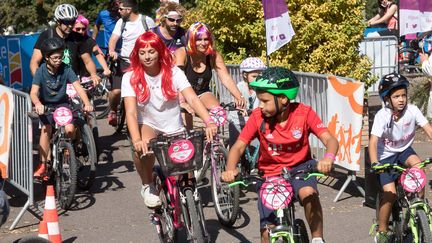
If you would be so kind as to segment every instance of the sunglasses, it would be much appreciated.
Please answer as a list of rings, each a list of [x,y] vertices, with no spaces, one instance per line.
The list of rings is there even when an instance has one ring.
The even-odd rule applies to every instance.
[[[171,18],[168,17],[167,20],[171,21],[169,22],[181,23],[182,22],[182,18],[177,19]]]
[[[118,10],[120,11],[133,9],[129,7],[119,7]]]
[[[78,28],[80,27],[74,29],[76,30],[74,31],[78,32],[82,31],[86,31],[86,27],[84,27]]]
[[[76,19],[72,19],[74,20],[60,20],[59,22],[64,25],[68,26],[72,25],[73,27],[74,23],[75,25]]]

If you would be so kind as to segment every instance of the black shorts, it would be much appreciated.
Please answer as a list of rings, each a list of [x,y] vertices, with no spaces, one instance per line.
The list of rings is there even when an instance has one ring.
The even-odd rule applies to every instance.
[[[406,163],[407,159],[412,155],[416,155],[416,153],[413,149],[412,147],[408,147],[408,148],[401,152],[395,154],[387,158],[380,160],[380,164],[387,164],[385,163],[393,164],[397,164],[405,166],[407,166]],[[380,173],[379,176],[379,181],[381,186],[391,183],[395,181],[399,178],[399,174],[397,173]]]
[[[259,191],[262,183],[258,183],[256,188],[258,195],[257,205],[259,213],[260,219],[260,229],[266,228],[266,225],[275,224],[277,218],[274,210],[268,208],[263,205],[261,200]],[[312,177],[306,181],[302,180],[292,180],[291,183],[295,196],[292,200],[298,200],[298,192],[301,188],[306,187],[311,187],[318,192],[317,187],[317,181],[316,177]],[[314,160],[309,160],[292,168],[292,171],[296,171],[304,169],[309,165],[313,165],[318,162]]]
[[[111,84],[112,89],[121,89],[122,78],[125,71],[129,68],[130,64],[130,63],[127,62],[120,58],[118,60],[117,67],[115,71],[115,74],[112,79],[112,86]]]

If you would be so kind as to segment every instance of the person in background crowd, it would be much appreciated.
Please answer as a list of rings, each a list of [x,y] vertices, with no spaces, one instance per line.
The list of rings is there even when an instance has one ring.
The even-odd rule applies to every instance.
[[[101,26],[103,25],[104,29],[103,42],[102,48],[107,50],[108,46],[109,40],[114,29],[116,23],[120,17],[119,10],[119,6],[120,0],[110,0],[108,6],[108,8],[99,12],[93,28],[93,31],[92,38],[96,40],[96,38],[99,32]]]
[[[398,36],[398,7],[396,3],[392,0],[378,0],[379,8],[379,13],[367,22],[368,27],[383,28],[383,27],[388,29],[376,32],[369,33],[368,37],[379,36],[388,36],[393,35]]]
[[[70,66],[75,73],[79,73],[79,61],[81,58],[93,82],[97,84],[100,79],[97,75],[96,71],[96,67],[91,57],[91,50],[86,43],[86,38],[89,38],[72,31],[73,27],[78,16],[78,11],[73,5],[67,4],[61,4],[56,7],[54,14],[56,24],[56,28],[50,28],[41,33],[34,47],[33,53],[30,62],[30,68],[32,76],[34,76],[38,67],[39,67],[44,60],[41,50],[43,41],[49,38],[56,37],[64,40],[65,44],[64,54],[62,60],[66,65]]]
[[[103,69],[103,74],[108,77],[111,73],[111,72],[108,67],[102,52],[94,39],[90,38],[86,38],[86,44],[90,49],[91,47],[91,51],[95,56],[97,60]],[[88,36],[88,30],[89,22],[87,18],[86,18],[82,15],[78,15],[73,30],[78,33],[84,36]],[[80,71],[78,74],[81,78],[84,77],[88,77],[89,75],[86,69],[85,68],[85,64],[84,64],[81,59],[80,64]]]
[[[155,12],[155,24],[158,25],[160,24],[160,18],[162,14],[161,15],[160,9],[162,8],[158,8]],[[164,3],[170,2],[173,2],[179,4],[179,0],[160,0],[161,7]]]
[[[160,14],[160,22],[158,26],[152,28],[152,31],[158,35],[162,40],[170,51],[172,53],[179,48],[185,46],[186,42],[185,31],[180,25],[187,10],[176,2],[169,1],[164,3],[159,10]]]

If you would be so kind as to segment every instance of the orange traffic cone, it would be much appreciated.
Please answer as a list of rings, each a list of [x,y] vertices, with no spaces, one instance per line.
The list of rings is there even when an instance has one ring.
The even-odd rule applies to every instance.
[[[53,243],[60,243],[62,242],[60,230],[59,226],[57,209],[55,199],[54,193],[54,189],[52,185],[48,185],[47,188],[47,192],[45,201],[44,216],[43,221],[45,221],[47,225],[49,240]]]
[[[43,220],[41,220],[39,226],[39,230],[38,237],[40,237],[48,240],[49,238],[48,233],[47,222]]]

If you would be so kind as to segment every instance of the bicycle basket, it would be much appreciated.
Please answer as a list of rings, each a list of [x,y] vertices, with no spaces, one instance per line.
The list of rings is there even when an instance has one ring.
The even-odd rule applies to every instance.
[[[203,134],[204,134],[202,129],[198,129],[187,132],[186,131],[169,135],[160,135],[150,141],[150,146],[153,151],[164,174],[168,176],[173,176],[187,173],[196,169],[200,169],[203,165],[202,158],[203,160],[203,147],[204,143]]]
[[[260,192],[260,196],[263,205],[269,209],[274,210],[287,208],[290,203],[292,199],[293,195],[293,189],[290,183],[286,181],[286,180],[279,176],[274,176],[266,179],[266,181],[261,185]]]

